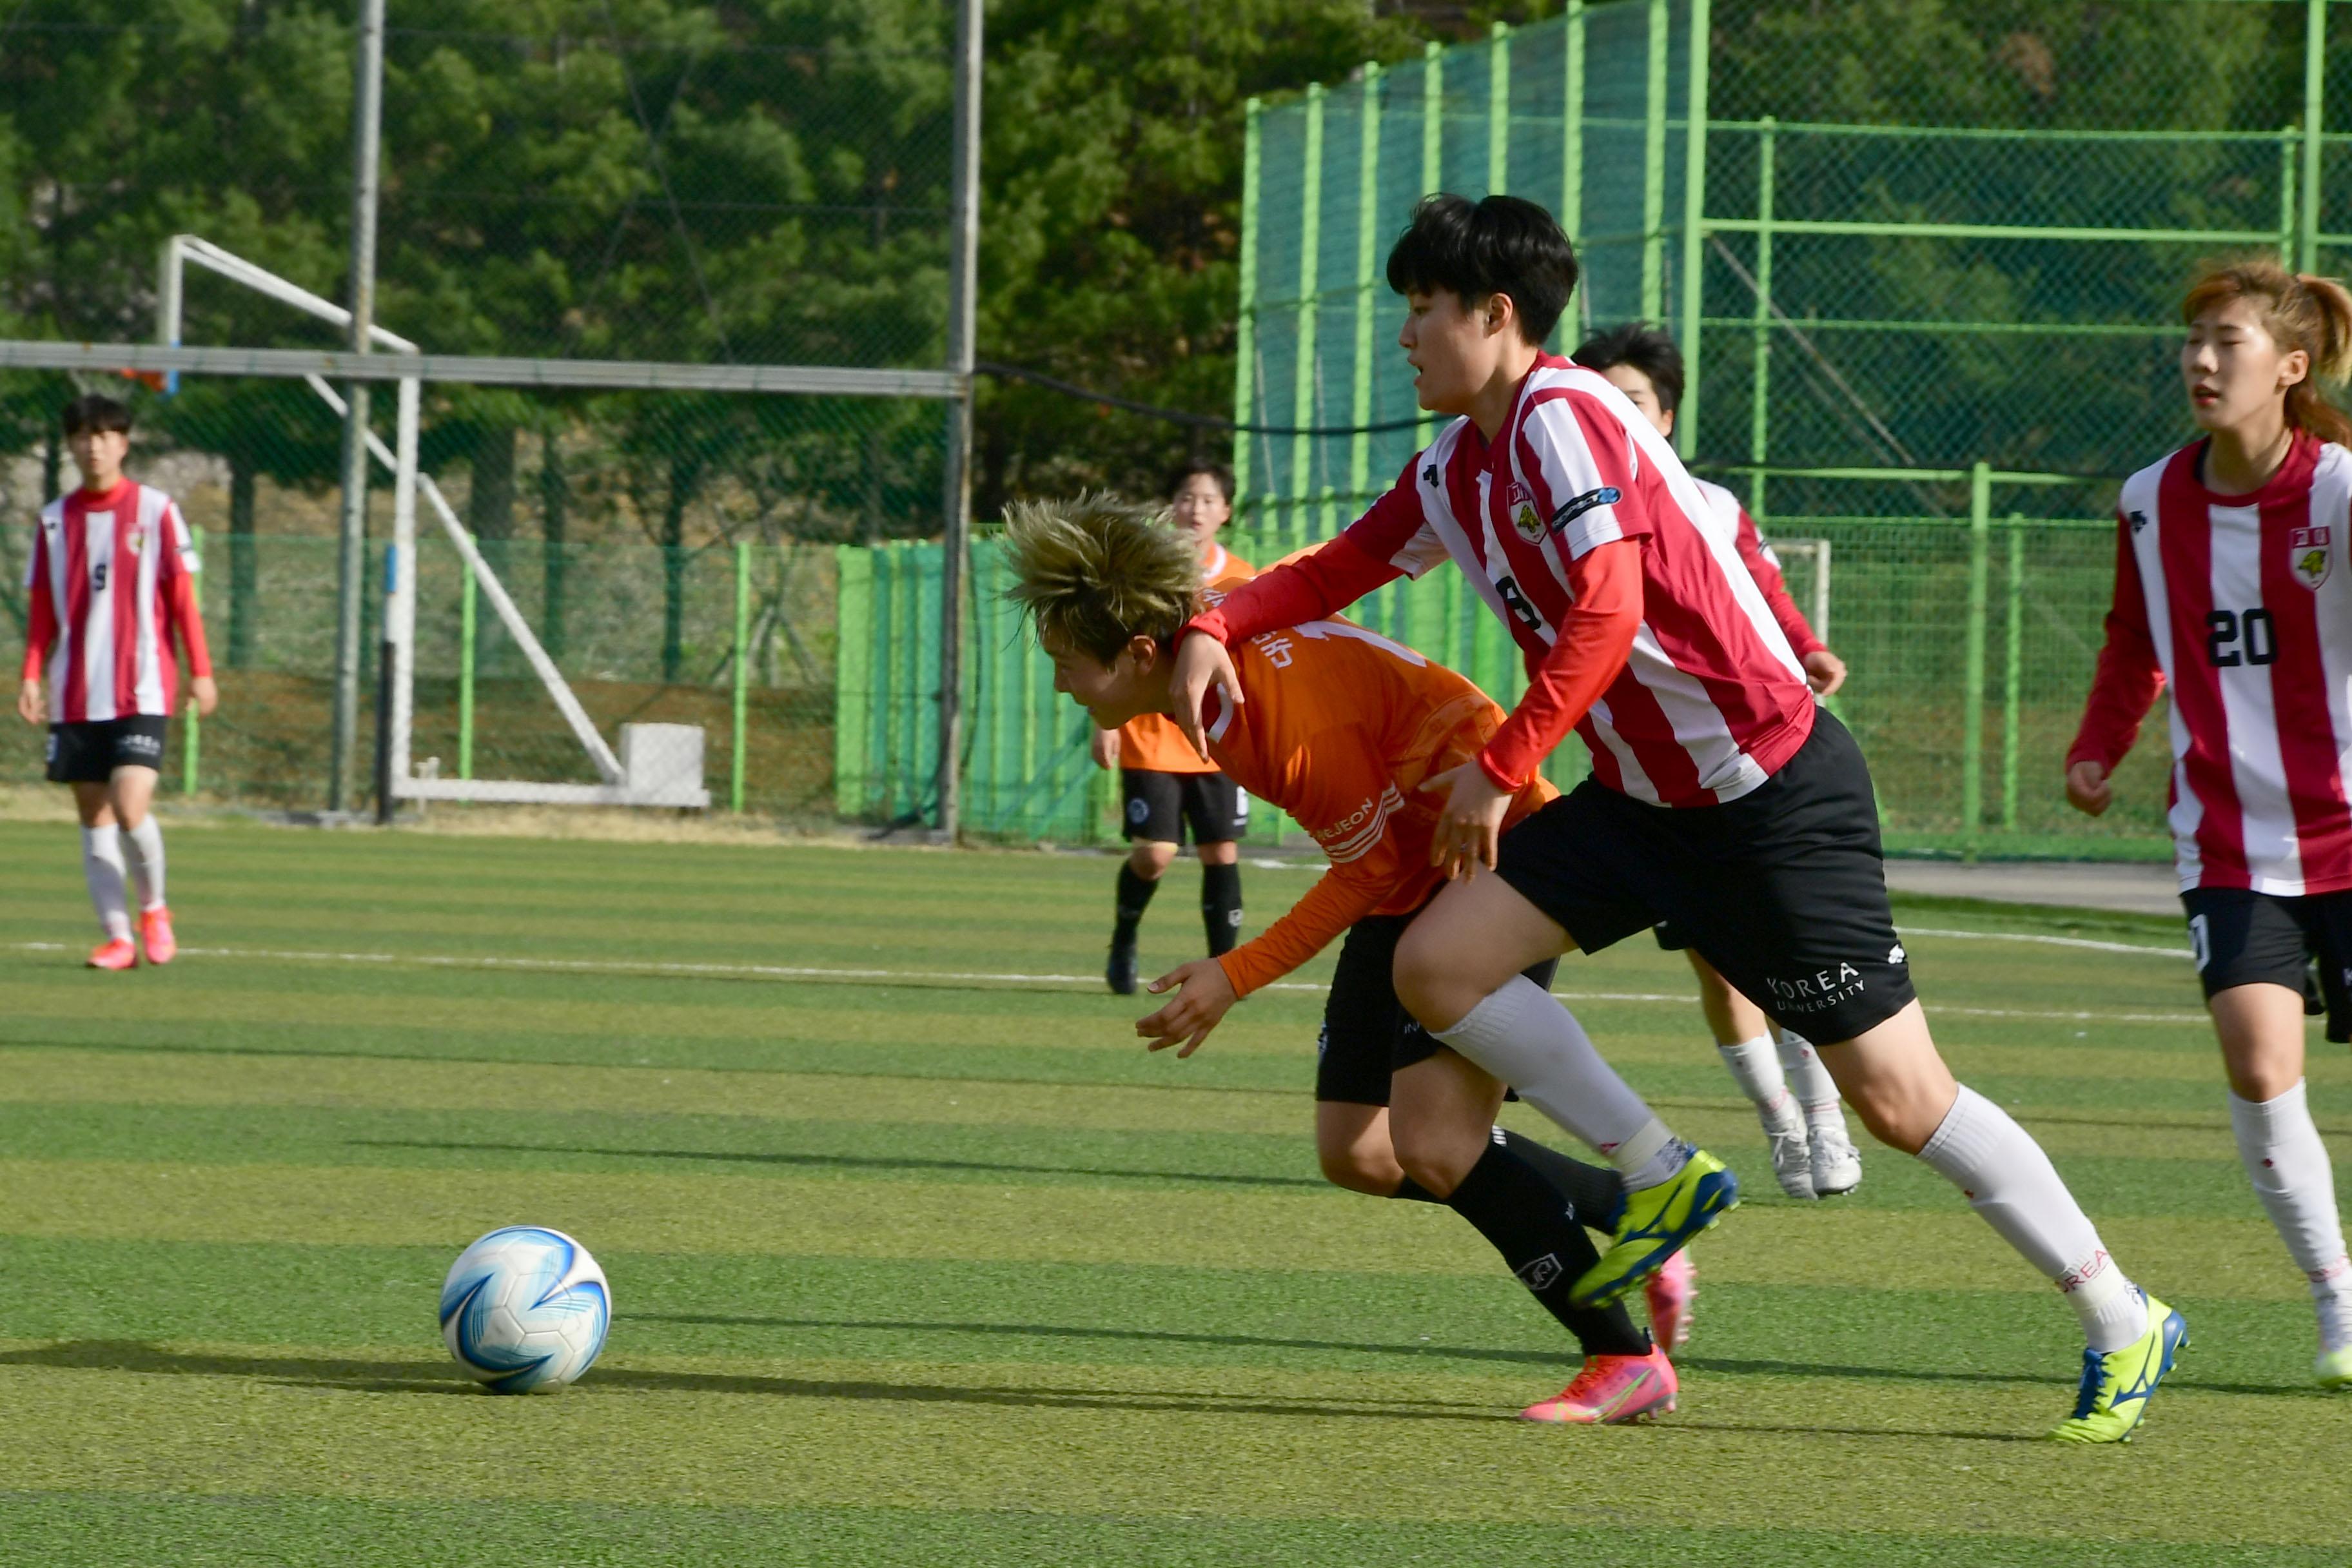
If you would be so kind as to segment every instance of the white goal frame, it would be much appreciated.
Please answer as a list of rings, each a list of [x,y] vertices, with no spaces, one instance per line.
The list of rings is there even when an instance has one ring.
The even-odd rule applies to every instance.
[[[642,752],[652,765],[625,766],[596,727],[429,474],[416,466],[422,379],[415,374],[396,375],[396,429],[391,449],[371,430],[366,437],[369,451],[394,479],[394,539],[387,551],[383,578],[383,635],[390,668],[387,776],[394,799],[705,808],[711,803],[697,765],[690,779],[659,766],[656,747],[630,747],[625,725],[623,749],[635,765]],[[413,767],[416,535],[416,500],[420,490],[462,561],[593,764],[600,784],[418,777]],[[158,345],[169,350],[181,349],[184,270],[194,265],[324,321],[348,329],[349,310],[196,236],[179,235],[165,242],[160,268]],[[373,325],[370,342],[413,360],[423,355],[417,344],[379,325]],[[304,371],[303,379],[340,420],[347,404],[321,374]]]
[[[1811,597],[1812,603],[1808,618],[1816,637],[1826,644],[1830,641],[1831,579],[1832,544],[1828,539],[1772,540],[1769,547],[1774,554],[1783,559],[1802,558],[1810,561],[1813,569]]]

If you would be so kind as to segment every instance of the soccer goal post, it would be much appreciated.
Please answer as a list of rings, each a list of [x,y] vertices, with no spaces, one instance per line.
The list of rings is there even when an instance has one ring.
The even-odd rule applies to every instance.
[[[393,799],[698,807],[710,805],[702,776],[701,732],[685,725],[625,727],[621,755],[606,742],[431,476],[420,473],[417,461],[422,378],[407,374],[396,377],[395,437],[390,448],[371,430],[366,445],[394,481],[394,537],[384,554],[379,789]],[[419,777],[413,766],[417,500],[420,492],[481,595],[486,598],[593,765],[598,783]],[[159,344],[180,349],[185,271],[192,264],[321,321],[348,329],[349,310],[198,237],[182,235],[169,239],[163,251],[159,293]],[[376,324],[370,341],[398,355],[421,356],[417,343]],[[310,371],[302,378],[340,419],[346,402],[321,374]]]

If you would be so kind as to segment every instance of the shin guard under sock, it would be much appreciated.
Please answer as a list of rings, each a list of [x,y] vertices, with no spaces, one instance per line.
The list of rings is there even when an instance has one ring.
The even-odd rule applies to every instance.
[[[1213,957],[1230,951],[1237,944],[1243,916],[1239,865],[1206,865],[1202,866],[1201,906],[1209,954]]]
[[[1115,911],[1114,944],[1126,945],[1134,943],[1139,922],[1158,887],[1157,880],[1144,879],[1137,874],[1130,864],[1122,863],[1118,874]]]
[[[1543,1175],[1503,1144],[1491,1142],[1449,1198],[1447,1205],[1475,1226],[1497,1250],[1514,1274],[1579,1342],[1585,1353],[1641,1355],[1651,1348],[1648,1335],[1633,1324],[1622,1304],[1602,1308],[1579,1308],[1570,1305],[1570,1289],[1598,1259],[1597,1248]]]

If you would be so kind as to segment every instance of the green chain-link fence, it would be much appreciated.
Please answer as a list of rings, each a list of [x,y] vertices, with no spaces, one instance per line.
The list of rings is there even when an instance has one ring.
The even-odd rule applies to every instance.
[[[2179,290],[2200,258],[2260,249],[2307,268],[2345,262],[2352,238],[2326,226],[2352,196],[2351,135],[2321,132],[2352,96],[2352,12],[2336,0],[2072,0],[1838,7],[1676,0],[1571,0],[1563,16],[1252,109],[1235,420],[1284,427],[1379,426],[1416,417],[1381,265],[1413,200],[1428,190],[1509,191],[1551,206],[1577,237],[1586,279],[1552,345],[1566,352],[1588,328],[1644,319],[1675,331],[1694,373],[1676,437],[1689,461],[1738,488],[1769,534],[1832,542],[1832,640],[1854,670],[1836,705],[1868,745],[1895,843],[1991,851],[2161,854],[2161,729],[2131,763],[2117,811],[2095,824],[2064,810],[2057,775],[2088,681],[2111,575],[2115,482],[2189,433],[2173,365]],[[1426,437],[1426,425],[1348,435],[1244,435],[1234,443],[1245,523],[1292,549],[1342,527]]]
[[[1869,746],[1897,844],[2160,854],[2159,744],[2143,744],[2109,819],[2089,824],[2056,800],[2056,763],[2087,683],[2111,571],[2113,480],[2186,434],[2171,365],[2176,291],[2196,258],[2254,247],[2330,268],[2351,258],[2352,134],[2314,134],[2352,101],[2352,14],[2342,0],[1983,0],[1828,8],[1785,0],[1578,0],[1555,20],[1374,68],[1251,113],[1234,413],[1244,424],[1402,428],[1237,439],[1237,550],[1261,562],[1337,530],[1394,474],[1421,437],[1380,264],[1412,199],[1430,188],[1528,194],[1565,216],[1588,268],[1561,348],[1590,326],[1641,317],[1674,327],[1696,361],[1684,449],[1740,490],[1773,536],[1830,542],[1832,641],[1854,667],[1838,707]],[[947,7],[911,0],[856,7],[558,6],[524,28],[509,9],[446,0],[397,14],[388,43],[381,321],[433,351],[914,366],[939,363],[948,132]],[[743,797],[748,807],[887,820],[928,806],[937,700],[937,547],[939,510],[940,405],[917,400],[530,391],[429,385],[423,458],[599,721],[670,717],[705,725],[714,797],[733,797],[737,619],[745,628]],[[349,20],[339,7],[159,1],[99,24],[57,0],[16,8],[0,58],[12,220],[0,226],[0,308],[11,334],[100,340],[151,336],[156,246],[193,231],[332,295],[348,174]],[[227,703],[201,738],[199,786],[224,798],[312,805],[322,792],[336,426],[299,383],[187,377],[169,398],[131,387],[143,424],[133,467],[180,493],[208,537],[205,601]],[[986,548],[975,563],[967,820],[981,832],[1084,840],[1109,831],[1077,720],[997,605]],[[461,574],[425,523],[416,756],[485,775],[583,778],[583,760],[484,606],[477,606],[468,711]],[[1449,572],[1368,605],[1364,615],[1513,696],[1515,661]],[[67,377],[0,373],[0,500],[21,520],[61,478],[52,422]],[[190,278],[187,342],[323,347],[332,334],[215,279]],[[0,630],[20,617],[21,529],[0,537]],[[0,748],[0,777],[32,777],[38,756],[29,730]]]
[[[376,321],[434,354],[936,370],[944,357],[954,9],[944,0],[785,0],[746,9],[692,0],[569,0],[521,9],[473,0],[394,5],[385,44]],[[943,405],[917,398],[535,390],[438,382],[425,386],[419,467],[436,481],[600,729],[637,719],[702,723],[713,800],[797,815],[831,813],[835,543],[939,533]],[[0,16],[0,338],[152,342],[159,331],[158,253],[172,235],[195,235],[331,300],[343,297],[352,181],[352,7],[325,0],[142,0],[105,9],[27,0]],[[225,700],[196,749],[199,793],[226,800],[307,807],[325,798],[336,598],[339,418],[300,381],[184,374],[171,393],[114,377],[0,371],[0,643],[21,647],[23,556],[37,508],[74,480],[55,426],[58,406],[82,390],[125,396],[139,421],[131,470],[178,495],[208,543],[203,595]],[[415,758],[441,775],[589,783],[587,756],[420,504]],[[181,342],[246,348],[340,348],[340,331],[207,270],[187,268]],[[362,691],[373,701],[390,479],[375,471]],[[14,725],[0,744],[0,780],[38,777],[38,732]],[[394,439],[389,387],[373,399],[376,429]]]

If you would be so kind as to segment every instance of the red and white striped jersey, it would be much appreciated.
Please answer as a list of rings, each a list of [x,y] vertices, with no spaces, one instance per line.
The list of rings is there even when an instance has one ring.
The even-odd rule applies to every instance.
[[[1603,784],[1652,805],[1697,805],[1736,799],[1759,786],[1797,751],[1810,732],[1815,707],[1797,657],[1737,549],[1736,529],[1715,513],[1671,448],[1621,392],[1599,374],[1545,354],[1524,380],[1507,422],[1491,446],[1469,418],[1456,418],[1345,536],[1365,552],[1414,577],[1450,556],[1513,634],[1532,670],[1550,647],[1570,603],[1568,563],[1620,538],[1642,541],[1643,616],[1628,662],[1577,725]]]
[[[2094,689],[2068,765],[2088,759],[2112,768],[2128,749],[2149,706],[2167,681],[2172,686],[2170,818],[2181,888],[2239,888],[2288,897],[2352,889],[2352,808],[2347,808],[2347,763],[2352,761],[2352,568],[2334,570],[2352,537],[2352,452],[2299,434],[2284,466],[2257,493],[2219,496],[2201,483],[2202,440],[2132,476],[2119,504],[2117,579]]]
[[[1694,478],[1694,483],[1718,517],[1729,521],[1736,530],[1736,542],[1741,559],[1763,593],[1774,617],[1800,660],[1826,647],[1788,593],[1779,557],[1762,537],[1756,521],[1731,490],[1719,483]]]
[[[26,584],[29,610],[24,677],[37,679],[47,663],[51,722],[99,721],[136,715],[170,716],[178,679],[173,644],[184,648],[193,676],[210,676],[211,669],[194,593],[195,553],[192,535],[176,504],[163,492],[125,479],[102,495],[77,490],[44,507],[31,553]]]

